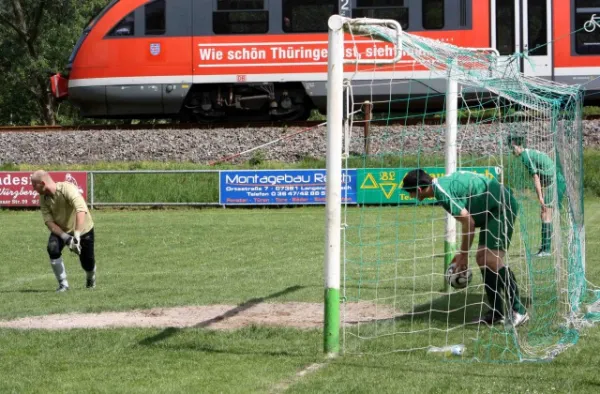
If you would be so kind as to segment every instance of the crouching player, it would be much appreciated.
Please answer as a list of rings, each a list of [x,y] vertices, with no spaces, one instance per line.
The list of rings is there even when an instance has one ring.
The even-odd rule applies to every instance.
[[[468,269],[468,256],[475,233],[475,229],[479,228],[479,243],[476,256],[476,261],[481,271],[487,297],[491,307],[486,315],[478,317],[473,323],[483,322],[489,325],[503,323],[505,318],[504,305],[502,293],[506,294],[510,309],[510,314],[507,320],[514,326],[519,326],[529,319],[527,312],[519,297],[519,290],[513,272],[503,264],[504,257],[510,245],[514,225],[518,212],[518,204],[508,189],[497,181],[476,173],[459,171],[452,174],[434,179],[421,168],[407,172],[403,180],[403,189],[419,201],[432,197],[462,225],[462,241],[460,249],[454,259],[458,272]]]
[[[40,208],[43,219],[50,232],[47,248],[52,269],[59,284],[57,292],[62,292],[70,290],[62,257],[62,250],[66,246],[79,256],[80,263],[86,274],[86,288],[94,288],[96,283],[96,268],[94,252],[94,224],[86,203],[76,186],[68,182],[55,182],[48,173],[42,170],[38,170],[31,175],[32,187],[40,196]]]

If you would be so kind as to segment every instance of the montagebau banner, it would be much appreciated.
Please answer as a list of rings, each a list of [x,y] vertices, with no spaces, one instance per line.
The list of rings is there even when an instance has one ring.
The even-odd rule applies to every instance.
[[[220,171],[220,204],[227,205],[287,205],[326,204],[326,169],[307,169],[305,170],[258,170]],[[342,201],[351,204],[356,203],[356,170],[342,170]]]
[[[33,190],[30,177],[33,172],[19,171],[7,171],[9,172],[0,171],[0,206],[5,207],[32,207],[39,206],[39,194]],[[49,171],[49,173],[55,182],[69,182],[77,186],[80,192],[87,201],[87,172],[63,172],[59,171],[55,172]]]

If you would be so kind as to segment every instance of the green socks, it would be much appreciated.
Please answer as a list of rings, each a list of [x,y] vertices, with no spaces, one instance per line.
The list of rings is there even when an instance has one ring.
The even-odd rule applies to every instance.
[[[503,289],[507,297],[511,307],[511,309],[521,314],[525,314],[526,310],[520,300],[518,287],[514,275],[510,269],[503,267],[496,273],[487,268],[482,268],[481,271],[485,286],[486,295],[491,305],[495,312],[502,315],[504,314],[503,301],[501,293],[499,290]]]
[[[551,248],[552,226],[552,222],[548,223],[542,222],[541,233],[541,251],[546,252],[551,252]]]

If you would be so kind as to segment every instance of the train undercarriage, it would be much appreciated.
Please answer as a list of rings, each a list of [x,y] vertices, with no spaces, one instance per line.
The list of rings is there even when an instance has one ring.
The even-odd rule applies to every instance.
[[[307,120],[314,106],[301,84],[248,83],[250,84],[243,84],[194,85],[188,94],[183,105],[181,114],[183,121],[212,122],[227,120]]]

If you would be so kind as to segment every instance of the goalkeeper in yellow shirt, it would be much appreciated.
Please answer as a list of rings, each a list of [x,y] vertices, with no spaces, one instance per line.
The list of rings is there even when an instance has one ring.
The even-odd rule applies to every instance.
[[[57,292],[63,292],[69,290],[69,286],[62,256],[62,251],[65,246],[78,255],[82,267],[86,274],[86,288],[95,288],[96,280],[96,268],[94,250],[94,222],[83,197],[79,192],[76,186],[68,182],[55,182],[45,170],[37,170],[31,176],[32,187],[40,196],[40,207],[43,219],[50,232],[47,248],[52,268],[59,285]]]

